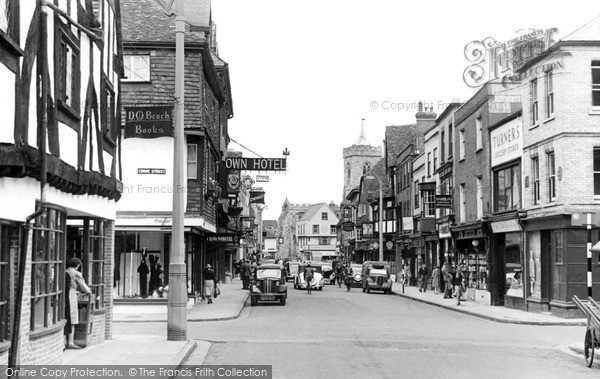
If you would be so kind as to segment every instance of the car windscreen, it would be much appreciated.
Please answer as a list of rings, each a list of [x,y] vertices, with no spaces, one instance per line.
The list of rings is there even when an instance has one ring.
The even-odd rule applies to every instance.
[[[322,266],[321,266],[323,271],[331,271],[333,270],[332,266],[328,265],[324,265]]]
[[[281,274],[281,271],[277,269],[258,269],[256,273],[256,275],[257,279],[270,278],[279,279]]]
[[[370,275],[387,275],[387,270],[385,269],[381,269],[371,268],[369,272]]]

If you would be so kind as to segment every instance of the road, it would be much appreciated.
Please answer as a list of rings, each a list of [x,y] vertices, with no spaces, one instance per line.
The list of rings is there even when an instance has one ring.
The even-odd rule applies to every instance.
[[[263,305],[250,307],[249,302],[239,318],[231,321],[188,323],[188,338],[211,341],[212,346],[205,360],[193,354],[185,364],[233,364],[272,365],[274,378],[452,378],[456,377],[471,378],[599,378],[600,365],[595,363],[593,369],[587,368],[582,357],[566,353],[563,347],[576,341],[583,341],[584,327],[533,326],[497,323],[409,300],[401,297],[376,293],[367,294],[358,289],[348,292],[335,286],[327,286],[324,291],[314,291],[311,296],[290,286],[287,306]],[[142,324],[116,324],[116,333],[139,333],[165,329]]]

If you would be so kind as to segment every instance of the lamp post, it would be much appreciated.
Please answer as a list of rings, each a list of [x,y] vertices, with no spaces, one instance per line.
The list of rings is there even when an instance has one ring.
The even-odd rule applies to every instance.
[[[370,180],[377,179],[379,186],[379,261],[383,261],[383,195],[382,180],[378,177],[371,175],[369,175],[364,178]]]

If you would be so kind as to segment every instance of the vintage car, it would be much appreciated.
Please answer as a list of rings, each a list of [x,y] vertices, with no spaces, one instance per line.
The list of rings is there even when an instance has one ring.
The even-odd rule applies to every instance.
[[[320,265],[322,269],[323,276],[325,283],[332,284],[336,283],[335,282],[335,276],[332,264],[328,262],[322,262],[317,265]]]
[[[311,267],[313,270],[313,278],[310,283],[311,289],[322,290],[324,285],[325,281],[323,277],[322,268],[320,265],[313,265],[311,262]],[[307,284],[304,278],[304,271],[307,265],[302,263],[298,268],[298,273],[296,276],[294,284],[294,288],[299,289],[307,289]]]
[[[346,277],[345,280],[346,285],[350,284],[350,287],[362,287],[362,265],[353,263],[350,265],[352,272],[352,277],[350,278]]]
[[[286,279],[284,276],[284,269],[278,264],[261,264],[256,268],[250,288],[250,292],[251,306],[254,306],[263,301],[275,302],[277,301],[282,305],[286,305],[287,293]]]
[[[298,267],[303,263],[299,261],[289,261],[286,263],[287,269],[287,277],[285,281],[290,280],[295,283],[296,277],[298,273]]]
[[[363,292],[369,293],[373,290],[382,291],[387,294],[391,293],[392,286],[391,275],[391,268],[388,262],[374,261],[367,261],[363,263],[362,270],[362,286]]]

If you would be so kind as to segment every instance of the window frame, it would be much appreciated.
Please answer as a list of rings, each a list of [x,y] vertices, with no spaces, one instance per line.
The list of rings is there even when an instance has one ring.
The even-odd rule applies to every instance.
[[[81,108],[80,94],[81,82],[81,72],[80,60],[81,56],[80,43],[80,39],[73,34],[68,25],[61,22],[57,14],[54,19],[56,27],[55,32],[55,97],[61,120],[77,131],[79,128],[79,124]],[[66,85],[67,77],[66,57],[70,53],[73,55],[71,63],[71,67],[70,92],[72,99],[68,98]]]
[[[95,297],[95,310],[105,309],[104,293],[105,285],[104,281],[105,271],[105,244],[108,239],[105,234],[105,220],[97,219],[84,220],[84,227],[88,228],[89,232],[88,236],[89,240],[89,246],[88,251],[84,254],[83,265],[85,265],[84,276],[86,283]],[[95,252],[98,255],[94,256]]]
[[[465,138],[465,131],[464,129],[459,131],[459,160],[462,160],[466,158],[466,148],[465,143],[466,145]]]
[[[124,73],[131,73],[131,77],[127,76],[128,77],[122,79],[122,82],[129,83],[151,83],[151,59],[152,59],[150,54],[124,54],[123,59]],[[138,69],[135,61],[137,57],[146,64]],[[141,70],[144,72],[140,74]]]
[[[103,75],[102,84],[102,101],[101,105],[103,134],[106,140],[114,146],[116,145],[117,136],[116,113],[115,115],[116,103],[115,91],[113,86],[105,75]]]
[[[198,178],[198,144],[194,143],[187,143],[186,150],[186,178],[189,180],[197,180]],[[192,146],[195,150],[195,160],[190,160],[190,149]],[[190,174],[190,165],[195,165],[194,175],[192,177]]]
[[[427,177],[430,177],[431,175],[431,152],[427,152]]]
[[[13,238],[20,239],[20,233],[18,225],[10,221],[0,219],[0,344],[11,341],[12,331],[12,323],[10,318],[14,305],[14,300],[12,296],[13,290],[11,283],[11,278],[14,278],[14,264],[16,257],[18,246],[13,246],[12,243]]]
[[[419,185],[419,180],[416,180],[414,183],[414,198],[415,208],[420,208],[420,203],[419,198],[420,200]]]
[[[7,12],[5,14],[7,21],[6,30],[0,29],[0,63],[4,64],[6,67],[14,73],[18,73],[19,57],[23,56],[23,51],[20,47],[20,0],[7,0],[6,7]]]
[[[59,323],[64,317],[64,288],[65,282],[64,278],[65,268],[67,213],[64,208],[46,204],[44,213],[36,218],[32,228],[33,232],[31,274],[30,315],[30,328],[32,332],[51,327]],[[38,293],[36,283],[39,272],[36,267],[51,267],[54,266],[53,274],[55,279],[55,288],[49,289],[50,282],[46,276],[43,283],[37,281],[45,286],[44,293]],[[44,316],[40,327],[36,318],[37,306],[36,302],[43,300]],[[54,249],[55,259],[48,259],[50,253],[49,249],[53,238],[55,243]],[[38,260],[40,240],[43,244],[43,259]],[[52,270],[42,270],[41,272],[49,272]],[[47,240],[42,238],[47,234]],[[55,217],[54,222],[50,220]],[[49,316],[52,316],[50,321]]]
[[[494,212],[497,213],[520,209],[522,207],[521,188],[522,184],[521,175],[521,164],[514,164],[509,166],[505,166],[494,170],[493,175],[494,185],[493,202]],[[502,194],[504,199],[509,199],[506,193],[510,193],[510,203],[506,200],[502,204],[500,201],[500,194]],[[500,172],[503,172],[503,183],[500,183]],[[508,177],[509,186],[504,185],[507,181]]]
[[[312,234],[315,235],[319,235],[320,233],[320,225],[316,224],[313,224],[312,227]]]
[[[530,80],[530,89],[531,107],[530,112],[531,110],[531,116],[532,126],[535,126],[539,124],[539,114],[538,91],[538,82],[537,78]]]
[[[591,79],[590,77],[591,85],[591,104],[594,109],[600,109],[600,60],[592,60],[591,65]],[[594,77],[596,74],[596,79],[598,79],[597,83],[594,82]],[[594,101],[597,100],[597,102]]]
[[[434,148],[433,151],[433,173],[435,173],[436,172],[438,167],[437,166],[437,148]]]
[[[321,212],[321,220],[328,220],[328,213],[326,212]]]
[[[436,216],[435,198],[435,190],[423,190],[422,193],[422,203],[423,201],[422,217],[430,218]]]
[[[483,149],[483,130],[482,117],[480,116],[476,118],[476,150],[478,151]]]
[[[448,126],[448,160],[452,159],[453,155],[453,123],[450,123]]]
[[[594,193],[594,196],[600,196],[600,146],[594,146],[593,149],[593,165],[592,170],[593,168]]]
[[[541,197],[540,194],[540,179],[539,162],[539,158],[539,156],[532,157],[532,173],[533,181],[532,179],[533,200],[533,204],[536,205],[540,204]]]
[[[546,74],[546,116],[548,120],[554,116],[554,79],[553,70],[549,70]]]
[[[556,201],[556,171],[555,156],[554,151],[551,151],[546,154],[547,166],[548,190],[548,202],[552,202]]]

